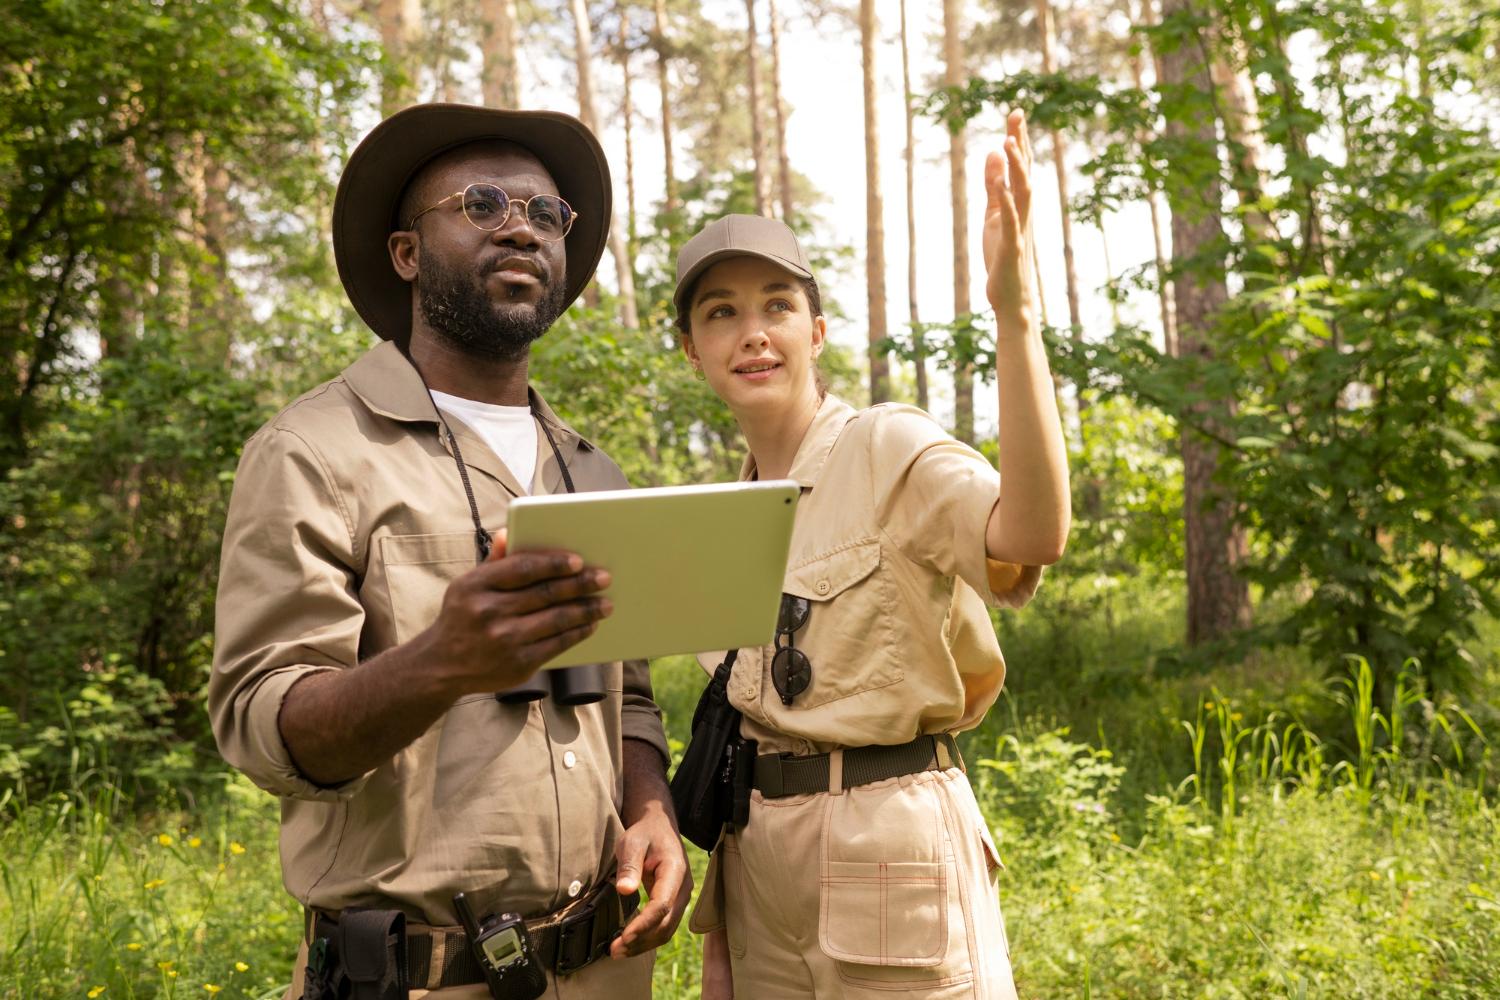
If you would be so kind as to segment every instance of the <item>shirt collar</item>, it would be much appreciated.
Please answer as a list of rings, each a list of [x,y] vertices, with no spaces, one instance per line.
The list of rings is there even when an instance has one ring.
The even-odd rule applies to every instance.
[[[830,453],[845,426],[857,413],[856,409],[831,394],[825,395],[798,448],[787,476],[804,488],[814,488]],[[756,477],[757,469],[753,455],[747,455],[740,474],[740,480],[745,482]]]

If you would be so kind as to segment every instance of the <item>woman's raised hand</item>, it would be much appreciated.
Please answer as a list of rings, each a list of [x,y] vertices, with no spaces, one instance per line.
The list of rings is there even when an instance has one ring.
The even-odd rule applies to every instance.
[[[1019,326],[1021,330],[1029,327],[1034,309],[1032,285],[1029,277],[1031,180],[1032,152],[1023,111],[1013,110],[1008,114],[1003,153],[991,152],[985,161],[985,183],[987,196],[982,241],[987,277],[987,296],[1002,331]]]

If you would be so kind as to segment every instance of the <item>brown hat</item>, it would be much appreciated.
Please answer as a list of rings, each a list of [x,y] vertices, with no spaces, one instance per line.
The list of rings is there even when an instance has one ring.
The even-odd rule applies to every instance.
[[[565,304],[572,304],[591,278],[605,249],[613,194],[606,157],[595,136],[576,118],[557,112],[501,110],[460,104],[430,103],[407,107],[379,123],[355,148],[342,173],[334,205],[332,231],[337,268],[349,298],[361,317],[380,337],[405,342],[411,331],[411,286],[394,271],[387,248],[388,235],[400,227],[396,217],[401,196],[416,173],[434,157],[475,140],[504,140],[520,145],[537,157],[551,174],[561,196],[579,212],[567,239]]]
[[[813,279],[808,260],[792,230],[780,221],[756,215],[732,214],[723,217],[707,225],[680,249],[677,259],[677,280],[673,298],[675,310],[680,317],[690,305],[684,301],[699,277],[714,264],[730,257],[751,256],[766,260],[802,278]]]

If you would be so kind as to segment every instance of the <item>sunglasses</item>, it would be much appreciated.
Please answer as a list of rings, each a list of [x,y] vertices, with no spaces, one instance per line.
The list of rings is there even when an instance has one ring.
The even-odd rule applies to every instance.
[[[810,615],[810,603],[806,598],[783,593],[775,637],[775,652],[772,662],[772,676],[773,684],[784,705],[790,706],[794,698],[809,686],[812,673],[810,661],[803,652],[794,648],[794,633],[805,625]]]
[[[543,241],[556,241],[565,238],[579,214],[560,197],[542,194],[523,200],[514,199],[496,185],[476,183],[449,195],[413,216],[407,228],[414,228],[418,219],[455,198],[461,198],[463,214],[469,223],[480,230],[492,232],[504,226],[510,218],[513,207],[520,205],[526,222],[536,236]]]

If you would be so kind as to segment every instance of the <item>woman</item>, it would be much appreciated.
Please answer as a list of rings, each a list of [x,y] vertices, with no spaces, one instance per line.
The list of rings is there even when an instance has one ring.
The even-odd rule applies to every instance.
[[[892,997],[893,991],[930,997],[1014,998],[1015,994],[996,890],[997,853],[963,772],[951,734],[976,726],[999,694],[1005,667],[984,602],[1017,607],[1032,596],[1043,565],[1061,558],[1070,519],[1064,444],[1027,269],[1031,155],[1022,114],[1010,114],[1003,154],[988,157],[983,240],[988,297],[995,310],[1001,475],[917,408],[885,404],[858,412],[822,391],[814,367],[826,335],[817,286],[791,230],[773,220],[733,215],[706,226],[679,254],[675,300],[683,349],[691,364],[733,411],[750,449],[741,478],[794,479],[803,485],[775,645],[739,651],[730,676],[729,699],[743,713],[742,734],[759,743],[749,821],[721,838],[690,926],[704,934],[704,998]]]

